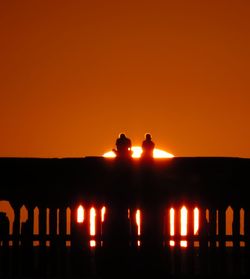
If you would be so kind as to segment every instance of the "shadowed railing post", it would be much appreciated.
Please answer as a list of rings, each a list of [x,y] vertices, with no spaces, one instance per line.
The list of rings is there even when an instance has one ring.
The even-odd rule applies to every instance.
[[[209,251],[209,259],[210,269],[210,273],[215,276],[217,273],[218,268],[217,255],[217,250],[216,246],[217,240],[216,241],[217,236],[216,225],[216,206],[214,205],[210,205],[209,210],[209,222],[208,226],[209,242],[210,246]]]
[[[49,229],[50,239],[50,243],[51,247],[53,247],[55,246],[57,241],[56,242],[57,228],[57,208],[52,205],[49,209]]]
[[[38,271],[40,275],[46,277],[47,270],[47,266],[48,260],[47,262],[46,243],[46,208],[45,204],[39,203],[38,206],[39,212],[38,216],[39,240],[39,264]]]
[[[204,205],[200,205],[199,208],[199,227],[200,227],[199,231],[200,243],[199,241],[200,248],[199,246],[200,254],[200,258],[201,274],[208,274],[208,230],[208,225],[206,217],[206,208]]]
[[[250,209],[248,204],[245,208],[244,219],[244,227],[245,243],[246,249],[245,253],[246,259],[246,273],[249,274],[250,274]]]
[[[209,208],[209,227],[210,243],[210,247],[212,248],[216,248],[216,234],[217,236],[216,227],[216,208],[217,207],[213,206]]]
[[[139,185],[140,189],[139,193],[140,197],[142,216],[142,226],[141,231],[142,237],[142,243],[140,249],[144,264],[145,272],[150,276],[157,276],[162,275],[167,271],[161,263],[162,263],[164,252],[164,217],[165,213],[166,201],[155,189],[156,178],[154,171],[154,161],[143,161],[141,164],[142,167],[139,173],[140,175],[140,183]]]
[[[9,255],[10,249],[9,244],[10,224],[8,217],[7,218],[6,213],[1,212],[0,215],[0,278],[7,278],[10,276],[9,263]]]
[[[192,206],[189,211],[188,217],[187,230],[187,235],[190,239],[187,244],[187,265],[187,269],[188,273],[190,276],[194,275],[195,268],[194,267],[195,262],[194,261],[194,239],[193,241],[194,233],[194,209]]]
[[[27,221],[22,223],[21,226],[21,248],[22,257],[20,260],[22,264],[22,273],[26,275],[27,276],[32,276],[32,275],[34,271],[34,259],[33,242],[34,214],[34,206],[31,204],[27,204],[26,206],[28,213],[28,217]]]
[[[225,252],[226,244],[226,208],[224,204],[222,204],[219,208],[218,222],[219,238],[219,254],[220,272],[221,274],[225,274],[227,268],[225,260],[225,256],[226,256]]]
[[[12,265],[10,269],[11,273],[11,276],[16,277],[18,277],[20,272],[20,262],[19,253],[20,233],[20,210],[22,205],[20,201],[11,201],[11,205],[14,211],[13,233],[13,256]]]
[[[56,276],[58,269],[58,255],[57,255],[59,247],[58,249],[58,246],[59,244],[57,240],[57,210],[56,206],[52,205],[51,205],[49,209],[49,233],[50,239],[49,244],[50,242],[49,259],[49,267],[50,275],[52,276]]]
[[[90,266],[90,273],[94,278],[99,276],[99,265],[98,260],[99,252],[103,243],[102,240],[102,233],[101,235],[102,229],[102,207],[99,205],[102,203],[95,203],[95,218],[94,222],[95,228],[95,234],[94,236],[90,236],[90,238],[93,238],[91,246],[93,246],[91,250],[90,248],[90,261],[91,259]]]
[[[4,278],[0,270],[0,278],[6,279],[46,277],[55,278],[63,277],[72,278],[110,277],[117,278],[123,276],[127,278],[136,274],[142,277],[146,275],[164,277],[167,272],[171,278],[190,276],[232,276],[237,277],[243,275],[248,279],[250,262],[250,217],[248,196],[244,185],[249,183],[250,160],[235,159],[187,158],[175,158],[171,160],[153,161],[147,165],[138,160],[133,160],[121,164],[116,160],[107,161],[103,158],[83,158],[79,159],[58,159],[48,160],[26,159],[2,160],[0,178],[8,183],[8,187],[0,186],[0,197],[2,201],[11,201],[14,212],[13,236],[9,236],[14,246],[8,247],[11,272]],[[96,241],[96,247],[90,248],[90,220],[89,216],[91,207],[96,208],[95,233],[92,240]],[[199,233],[195,238],[200,246],[194,248],[193,238],[194,222],[193,209],[196,202],[199,210]],[[65,247],[66,221],[66,207],[71,203],[71,234],[67,237],[72,247]],[[231,205],[233,209],[233,236],[226,236],[226,210]],[[169,246],[170,234],[169,210],[172,206],[175,214],[174,234],[171,239],[175,242],[175,246]],[[141,209],[141,241],[139,246],[136,238],[138,233],[135,215],[137,209]],[[82,224],[77,222],[77,210],[80,198],[85,211],[85,219]],[[23,223],[20,231],[20,209],[22,205],[28,209],[28,221]],[[32,260],[27,260],[28,254],[33,255],[36,262],[35,268],[28,275],[23,263],[30,263],[32,267]],[[188,215],[187,235],[180,227],[186,225],[185,217],[181,226],[181,207]],[[245,234],[240,235],[241,208],[245,211],[244,218]],[[69,270],[73,270],[73,274],[64,272],[66,268],[64,252],[69,251]],[[101,204],[107,207],[105,222],[101,223]],[[33,235],[33,226],[39,227],[39,235]],[[209,208],[209,228],[206,221],[206,208]],[[233,241],[233,247],[225,247],[227,241]],[[38,222],[34,210],[35,205],[39,211]],[[49,236],[47,225],[48,208],[49,210]],[[240,241],[245,242],[246,247],[240,247]],[[187,247],[180,247],[181,240],[184,246],[187,240]],[[163,235],[167,240],[163,247]],[[50,247],[46,247],[46,241],[50,241]],[[168,257],[173,252],[172,262]],[[128,219],[128,208],[132,210]],[[165,215],[165,208],[167,208],[167,221]],[[32,246],[39,241],[40,246]],[[22,220],[25,211],[22,207]],[[0,246],[0,259],[3,250]],[[63,187],[59,194],[59,185]],[[28,246],[35,253],[29,252]],[[3,265],[1,261],[0,269]]]
[[[59,221],[58,219],[59,225],[59,236],[58,243],[59,247],[57,249],[57,270],[57,274],[59,274],[59,276],[63,278],[66,274],[67,273],[66,250],[66,222],[67,218],[66,213],[66,204],[64,204],[62,203],[59,210]]]
[[[181,233],[180,235],[181,229],[180,223],[181,221],[181,211],[180,204],[177,204],[173,206],[174,210],[174,239],[176,238],[176,240],[174,240],[174,246],[172,249],[173,253],[173,272],[176,276],[180,276],[181,272],[182,272],[181,267],[181,253],[182,253],[180,245]]]
[[[13,246],[19,246],[20,228],[20,211],[22,204],[21,206],[20,202],[11,202],[11,205],[14,211],[14,215],[13,230]]]
[[[233,243],[233,260],[234,264],[233,267],[233,272],[235,275],[240,274],[240,264],[241,260],[240,245],[240,209],[238,206],[234,206],[236,207],[233,207],[233,220],[232,225]]]
[[[165,245],[164,249],[166,250],[166,270],[167,276],[172,276],[174,272],[173,271],[174,260],[173,255],[173,249],[170,245],[170,242],[172,238],[171,234],[170,217],[170,208],[167,202],[166,204],[165,212],[164,225],[164,231],[165,241]]]

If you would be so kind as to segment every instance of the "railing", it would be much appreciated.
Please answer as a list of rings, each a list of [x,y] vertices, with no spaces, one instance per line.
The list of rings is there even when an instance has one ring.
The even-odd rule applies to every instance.
[[[220,275],[226,277],[250,277],[250,206],[248,193],[250,160],[237,158],[178,158],[154,160],[149,162],[139,160],[123,161],[93,157],[88,157],[80,159],[36,159],[4,158],[0,159],[0,203],[9,202],[9,209],[0,215],[0,278],[95,278],[139,276],[199,277]],[[77,211],[81,204],[84,210],[84,221],[77,220]],[[186,219],[182,224],[181,209],[185,205]],[[106,211],[104,216],[102,210],[105,206]],[[89,218],[91,209],[93,217]],[[13,212],[13,220],[9,217]],[[138,211],[141,216],[136,218]],[[94,230],[89,229],[94,225]]]

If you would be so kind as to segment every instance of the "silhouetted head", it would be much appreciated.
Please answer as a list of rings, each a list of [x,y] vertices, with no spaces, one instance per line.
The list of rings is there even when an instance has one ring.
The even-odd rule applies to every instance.
[[[126,138],[125,134],[123,133],[122,132],[119,136],[119,138],[124,139]]]
[[[148,133],[146,134],[145,135],[146,140],[151,140],[151,135]]]

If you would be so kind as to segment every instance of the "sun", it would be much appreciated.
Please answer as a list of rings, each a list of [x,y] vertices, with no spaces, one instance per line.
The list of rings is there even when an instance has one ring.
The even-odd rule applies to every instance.
[[[163,150],[155,148],[153,152],[153,157],[156,158],[173,158],[174,156],[174,155]],[[132,157],[135,158],[139,158],[141,157],[142,149],[140,146],[133,146],[132,149],[133,152]],[[113,151],[110,151],[103,154],[103,157],[109,158],[113,158],[117,156],[116,155]]]

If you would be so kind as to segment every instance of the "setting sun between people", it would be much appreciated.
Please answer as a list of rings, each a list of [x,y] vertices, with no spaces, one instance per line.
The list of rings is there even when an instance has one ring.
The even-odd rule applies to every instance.
[[[153,157],[156,158],[173,158],[174,156],[174,155],[163,150],[155,148],[153,152]],[[132,149],[132,157],[135,158],[140,158],[141,156],[142,150],[140,146],[133,146]],[[112,151],[110,151],[103,154],[103,157],[112,158],[116,157],[116,154]]]

